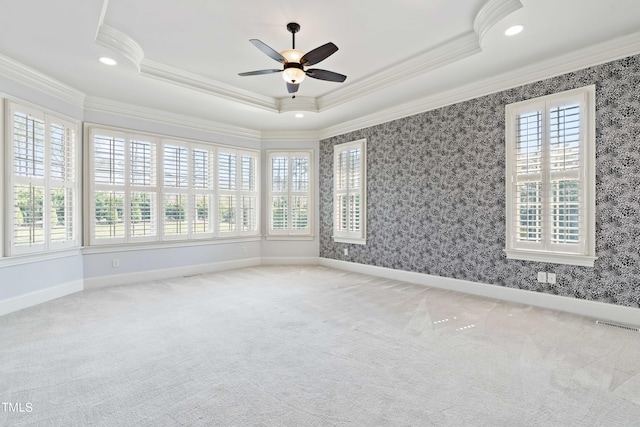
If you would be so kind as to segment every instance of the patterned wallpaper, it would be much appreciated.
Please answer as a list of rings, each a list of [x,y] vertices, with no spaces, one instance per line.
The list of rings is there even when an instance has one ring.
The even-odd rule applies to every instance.
[[[640,307],[640,110],[640,56],[634,56],[464,102],[323,140],[320,145],[320,256],[372,265],[635,307]],[[596,84],[596,254],[599,258],[593,268],[506,259],[503,250],[505,246],[505,162],[504,133],[506,104],[584,86]],[[351,141],[367,137],[368,214],[367,245],[349,245],[349,256],[342,255],[345,244],[332,242],[332,145]],[[537,271],[557,272],[557,284],[537,283]]]

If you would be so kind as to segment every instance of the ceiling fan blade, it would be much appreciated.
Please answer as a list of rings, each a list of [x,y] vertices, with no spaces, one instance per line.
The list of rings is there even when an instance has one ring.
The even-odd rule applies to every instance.
[[[260,70],[247,72],[239,73],[239,76],[249,76],[267,74],[282,72],[284,70],[276,69],[267,69],[263,70]]]
[[[295,93],[298,91],[299,85],[300,84],[294,84],[286,82],[288,93]]]
[[[255,46],[268,56],[277,61],[284,64],[286,60],[280,53],[276,51],[272,48],[261,41],[257,39],[250,39],[249,41]]]
[[[321,69],[310,69],[305,72],[307,76],[318,79],[323,80],[335,82],[343,82],[346,80],[347,76],[334,72]]]
[[[334,43],[330,42],[306,53],[300,60],[300,64],[304,66],[311,66],[316,64],[325,59],[337,51],[339,49]]]

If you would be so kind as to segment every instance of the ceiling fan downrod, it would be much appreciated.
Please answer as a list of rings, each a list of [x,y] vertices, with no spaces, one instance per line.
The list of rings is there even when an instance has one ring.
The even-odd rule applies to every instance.
[[[295,34],[300,31],[300,25],[297,23],[293,23],[293,22],[287,24],[287,30],[292,33],[292,49],[295,49]]]

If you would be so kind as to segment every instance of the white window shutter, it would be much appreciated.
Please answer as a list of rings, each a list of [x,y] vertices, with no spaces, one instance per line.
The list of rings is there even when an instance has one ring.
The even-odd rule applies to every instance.
[[[509,258],[592,266],[595,259],[595,164],[594,105],[595,87],[583,88],[513,104],[507,106],[506,146],[507,182],[507,244],[506,253]]]
[[[364,139],[348,143],[334,146],[334,230],[333,239],[337,242],[360,244],[366,244],[366,140]]]

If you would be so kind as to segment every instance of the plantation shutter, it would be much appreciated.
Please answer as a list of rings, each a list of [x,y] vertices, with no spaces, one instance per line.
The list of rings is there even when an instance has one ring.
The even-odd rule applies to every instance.
[[[257,194],[257,157],[252,153],[240,152],[239,160],[241,164],[240,169],[240,181],[241,181],[239,194],[240,208],[240,232],[252,234],[258,232],[258,209],[257,205],[258,201]]]
[[[12,222],[10,253],[15,254],[45,250],[45,214],[46,210],[45,197],[45,129],[44,114],[12,104],[12,170],[12,196],[13,205],[11,222]]]
[[[365,178],[366,180],[365,161],[366,156],[365,149],[365,139],[346,144],[334,146],[334,240],[350,243],[364,244],[366,236],[365,223],[365,213],[366,207],[365,203],[366,195]]]
[[[185,146],[167,143],[163,147],[163,164],[164,184],[163,207],[163,236],[166,238],[185,238],[189,232],[188,220],[189,214],[189,202],[188,198],[189,176],[189,163],[188,148]]]
[[[126,181],[125,142],[124,134],[115,134],[99,133],[93,135],[92,143],[93,177],[93,187],[92,212],[94,212],[94,218],[92,224],[92,234],[94,242],[104,239],[108,239],[110,243],[124,242],[125,236],[124,216],[125,212],[125,185]]]
[[[11,207],[8,253],[12,255],[76,246],[78,242],[77,235],[77,170],[76,147],[77,124],[16,103],[7,103],[8,108],[10,144],[9,157],[10,185],[9,198]]]
[[[129,201],[128,205],[129,209],[128,224],[129,234],[129,241],[150,241],[156,239],[158,231],[158,207],[157,162],[156,163],[157,145],[155,141],[142,137],[129,137],[129,187],[127,191]]]
[[[273,152],[269,154],[270,169],[269,194],[270,203],[268,207],[269,219],[269,234],[275,236],[279,235],[300,236],[311,235],[311,214],[310,210],[311,198],[310,176],[311,166],[311,152]]]
[[[213,208],[212,210],[213,185],[212,181],[213,175],[212,171],[213,167],[212,163],[214,154],[212,149],[205,147],[194,147],[191,152],[192,160],[192,183],[191,187],[192,191],[191,202],[192,207],[191,214],[191,230],[193,238],[208,237],[213,236]]]
[[[218,156],[218,231],[222,234],[236,233],[237,213],[237,158],[235,150],[220,150]]]
[[[289,228],[289,200],[288,196],[289,188],[289,160],[287,155],[275,155],[270,158],[271,162],[271,180],[270,203],[270,232],[287,232]]]
[[[588,95],[584,90],[567,93],[512,105],[507,107],[508,133],[507,139],[512,141],[507,147],[507,175],[510,179],[507,197],[507,250],[519,250],[594,256],[593,231],[589,221],[593,217],[592,198],[593,172],[589,172],[590,158],[588,140],[589,129],[587,121],[589,116],[587,108]]]
[[[89,127],[91,171],[90,198],[93,202],[90,211],[96,218],[91,230],[91,244],[125,243],[170,240],[210,239],[218,236],[235,237],[242,235],[255,235],[259,232],[258,169],[259,152],[224,148],[208,144],[168,139],[158,139],[149,135],[127,133],[115,130]]]
[[[77,233],[78,221],[76,213],[79,209],[78,203],[77,176],[77,133],[75,125],[58,118],[47,118],[47,125],[50,137],[49,152],[49,174],[47,174],[49,191],[49,210],[50,216],[49,225],[50,245],[52,249],[77,245]]]

